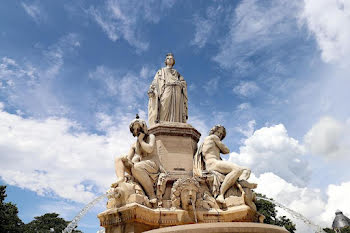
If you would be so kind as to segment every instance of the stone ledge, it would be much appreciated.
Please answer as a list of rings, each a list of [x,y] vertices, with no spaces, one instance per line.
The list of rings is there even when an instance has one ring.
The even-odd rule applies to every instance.
[[[151,133],[155,135],[156,136],[160,135],[173,136],[185,136],[193,138],[196,142],[198,142],[201,135],[201,133],[194,128],[194,127],[189,124],[185,123],[173,122],[162,122],[157,124],[150,128],[149,129],[149,133]]]
[[[186,225],[177,226],[169,227],[146,231],[144,232],[151,233],[200,233],[257,233],[288,233],[288,231],[284,228],[272,225],[259,223],[234,222],[227,222],[223,223],[206,223]]]
[[[167,209],[163,208],[153,209],[134,203],[118,208],[110,209],[98,214],[98,217],[100,221],[100,225],[106,228],[111,228],[127,224],[141,223],[146,226],[155,228],[189,224],[195,223],[194,219],[195,219],[192,211],[188,211],[177,209]],[[197,215],[198,223],[234,222],[254,222],[256,219],[256,212],[245,205],[227,208],[227,210],[212,210],[208,211],[204,210],[197,210]]]

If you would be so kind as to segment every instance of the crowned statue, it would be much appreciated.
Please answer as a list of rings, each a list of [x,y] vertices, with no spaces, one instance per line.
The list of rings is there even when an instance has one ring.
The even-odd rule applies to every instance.
[[[150,127],[156,124],[164,121],[169,122],[179,122],[186,123],[188,116],[188,108],[187,85],[185,79],[172,67],[175,65],[175,61],[174,57],[172,53],[168,53],[166,56],[165,63],[166,67],[164,67],[158,70],[150,87],[148,91],[149,100],[148,107],[148,119]]]

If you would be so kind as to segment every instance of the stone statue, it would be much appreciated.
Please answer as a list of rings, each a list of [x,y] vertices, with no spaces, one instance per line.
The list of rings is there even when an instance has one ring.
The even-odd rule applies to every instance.
[[[135,201],[135,196],[139,196],[138,200],[142,200],[138,202],[150,207],[151,207],[149,200],[145,195],[144,191],[142,189],[139,184],[135,182],[131,176],[128,176],[125,182],[123,182],[119,183],[117,187],[113,188],[113,187],[108,190],[107,193],[108,200],[107,203],[107,208],[109,209],[114,208],[118,208],[127,204]]]
[[[164,121],[173,122],[181,122],[186,123],[188,116],[188,107],[187,86],[186,82],[182,76],[173,68],[175,61],[173,54],[169,53],[166,57],[165,62],[166,67],[162,68],[158,70],[150,87],[148,93],[149,98],[148,109],[148,115],[149,125],[152,126],[157,123]]]
[[[229,148],[224,144],[222,142],[226,135],[226,129],[220,125],[215,125],[210,131],[208,135],[204,140],[202,144],[198,150],[195,156],[194,163],[194,173],[196,176],[203,177],[203,169],[214,174],[213,190],[212,192],[218,203],[225,203],[225,194],[227,190],[235,184],[236,184],[241,191],[242,195],[244,195],[244,191],[240,184],[236,183],[239,179],[244,180],[246,185],[251,185],[246,181],[250,175],[250,169],[241,167],[233,163],[227,161],[223,161],[220,156],[220,153],[227,154],[230,152]],[[255,184],[251,184],[252,188],[256,188]]]
[[[171,199],[172,201],[172,207],[176,209],[180,209],[189,210],[191,205],[195,205],[195,204],[197,200],[197,196],[200,187],[198,182],[195,179],[191,178],[181,179],[180,177],[174,184],[171,191],[172,191]]]
[[[137,115],[136,119],[131,122],[129,128],[134,137],[137,137],[137,141],[132,145],[127,156],[116,157],[115,162],[115,168],[116,174],[118,178],[116,182],[112,184],[113,188],[118,186],[121,183],[126,181],[125,176],[125,172],[129,173],[132,176],[139,182],[142,187],[145,191],[151,203],[153,204],[157,201],[154,189],[154,185],[156,180],[157,180],[160,169],[159,160],[156,155],[152,154],[155,147],[155,136],[152,134],[148,134],[148,129],[145,121],[141,120]]]
[[[173,54],[168,53],[165,60],[165,67],[158,70],[148,91],[149,102],[148,111],[149,129],[144,120],[139,119],[138,114],[129,126],[130,131],[136,140],[126,155],[115,158],[115,171],[118,179],[111,186],[107,193],[107,210],[99,214],[100,224],[108,233],[139,233],[158,228],[197,223],[211,223],[255,222],[264,220],[264,216],[259,213],[255,204],[256,198],[254,190],[258,185],[248,182],[251,170],[221,159],[220,154],[228,154],[231,150],[222,142],[226,135],[226,129],[221,124],[213,127],[201,145],[196,147],[201,134],[187,122],[188,111],[187,85],[183,77],[173,68],[175,61]],[[243,232],[272,232],[269,227],[262,231],[257,228],[248,228],[253,230]],[[231,232],[238,232],[238,226],[232,226]],[[208,227],[207,232],[214,232],[216,227]],[[275,232],[286,233],[283,229]]]

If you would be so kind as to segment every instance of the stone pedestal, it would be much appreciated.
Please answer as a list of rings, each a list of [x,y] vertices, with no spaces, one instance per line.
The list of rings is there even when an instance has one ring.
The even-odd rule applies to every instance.
[[[110,209],[103,212],[98,215],[100,221],[100,225],[106,229],[106,233],[138,233],[153,229],[182,225],[198,223],[236,222],[253,222],[257,220],[256,212],[246,205],[231,207],[226,210],[212,210],[208,211],[204,210],[188,211],[177,209],[168,209],[164,208],[152,209],[142,205],[134,203],[118,208]],[[210,233],[215,231],[206,231]],[[284,231],[275,231],[279,233]],[[251,231],[243,231],[247,233]]]
[[[164,169],[170,174],[180,177],[188,177],[192,176],[193,164],[193,157],[197,149],[197,144],[201,135],[198,131],[189,124],[176,122],[163,122],[156,125],[149,129],[149,133],[154,134],[156,138],[156,151],[153,153],[157,153],[161,163]]]
[[[210,223],[185,225],[179,226],[162,228],[154,230],[146,231],[148,233],[215,233],[272,233],[288,233],[288,231],[284,228],[272,225],[257,223],[235,222],[228,222],[224,223]]]

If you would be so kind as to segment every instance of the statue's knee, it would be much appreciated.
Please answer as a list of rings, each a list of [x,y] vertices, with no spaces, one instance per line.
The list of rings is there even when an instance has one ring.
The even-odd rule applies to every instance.
[[[142,165],[143,164],[137,163],[135,165],[134,163],[133,170],[136,171],[143,171],[144,169]]]
[[[115,157],[115,163],[120,163],[122,160],[122,156],[117,156],[119,157]]]

